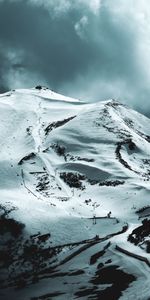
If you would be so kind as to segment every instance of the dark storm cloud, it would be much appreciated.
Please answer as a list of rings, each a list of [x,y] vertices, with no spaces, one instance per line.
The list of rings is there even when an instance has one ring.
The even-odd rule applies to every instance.
[[[8,88],[27,87],[33,86],[39,83],[47,85],[51,88],[74,97],[78,97],[92,101],[96,101],[111,98],[116,98],[127,103],[141,111],[148,114],[150,107],[149,101],[150,91],[149,85],[150,73],[148,69],[149,61],[148,53],[149,49],[147,38],[149,33],[146,21],[145,13],[148,9],[148,4],[147,0],[143,0],[142,5],[139,0],[126,1],[118,0],[117,5],[111,0],[92,1],[80,0],[76,1],[58,0],[54,1],[16,0],[0,0],[0,87],[1,91]]]
[[[92,45],[90,46],[87,41],[83,41],[76,33],[73,25],[79,20],[82,15],[79,11],[70,11],[69,15],[62,16],[54,19],[48,11],[41,7],[31,5],[26,2],[5,2],[5,1],[0,4],[0,41],[4,48],[0,55],[1,68],[2,72],[1,73],[12,71],[12,69],[17,72],[22,68],[22,70],[37,74],[45,81],[55,88],[59,88],[60,85],[66,82],[74,80],[74,79],[79,72],[84,73],[95,58],[95,52]],[[31,77],[31,86],[36,81]],[[22,55],[16,54],[22,50]],[[16,56],[10,54],[15,52]],[[6,86],[8,85],[6,75]]]

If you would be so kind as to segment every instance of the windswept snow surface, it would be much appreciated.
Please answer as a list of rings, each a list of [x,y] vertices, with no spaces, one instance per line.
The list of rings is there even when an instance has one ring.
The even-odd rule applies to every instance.
[[[123,299],[133,299],[146,300],[150,299],[149,285],[150,279],[150,256],[146,249],[149,238],[149,234],[136,245],[128,241],[128,237],[134,229],[140,226],[145,215],[143,211],[147,208],[147,218],[149,218],[150,172],[150,122],[148,118],[113,100],[109,100],[92,104],[87,104],[81,101],[60,95],[46,88],[11,91],[0,95],[0,202],[1,223],[3,227],[0,231],[1,242],[0,247],[0,299],[28,300],[53,299]],[[11,219],[25,225],[20,235],[12,236],[7,225],[3,225],[4,218],[7,222]],[[136,213],[142,209],[143,215]],[[120,248],[129,252],[120,252]]]

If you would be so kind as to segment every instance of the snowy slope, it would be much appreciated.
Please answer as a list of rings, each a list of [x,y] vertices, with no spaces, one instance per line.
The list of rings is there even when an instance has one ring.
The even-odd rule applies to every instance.
[[[150,256],[147,250],[149,239],[149,229],[135,245],[133,239],[128,240],[129,235],[142,224],[142,220],[150,214],[149,204],[150,176],[150,122],[146,117],[113,100],[90,104],[74,99],[60,95],[46,88],[38,88],[12,91],[0,95],[0,192],[1,218],[0,271],[1,299],[12,299],[20,300],[33,299],[94,299],[135,299],[148,300],[150,296],[149,289],[149,280]],[[8,226],[12,219],[17,221],[16,229],[21,223],[25,226],[20,233],[14,235]],[[134,237],[140,231],[133,233]]]

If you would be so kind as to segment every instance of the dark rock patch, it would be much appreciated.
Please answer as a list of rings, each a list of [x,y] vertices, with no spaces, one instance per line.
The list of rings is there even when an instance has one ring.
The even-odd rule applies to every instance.
[[[52,130],[62,126],[64,125],[76,117],[77,116],[73,116],[69,117],[69,118],[58,121],[51,123],[44,129],[45,133],[45,135],[49,135],[47,134],[52,131]]]

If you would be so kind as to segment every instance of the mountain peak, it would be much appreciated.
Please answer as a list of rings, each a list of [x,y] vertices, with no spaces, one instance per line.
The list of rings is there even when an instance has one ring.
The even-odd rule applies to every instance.
[[[60,295],[60,299],[72,299],[72,297],[88,295],[97,299],[112,298],[112,291],[108,285],[120,287],[120,293],[124,292],[126,299],[135,294],[138,283],[145,287],[145,298],[143,298],[143,291],[137,296],[142,299],[148,299],[149,281],[145,281],[145,275],[149,279],[149,268],[144,266],[149,264],[149,221],[144,221],[145,216],[149,217],[150,210],[149,203],[150,161],[149,157],[150,149],[150,126],[149,119],[113,99],[96,103],[85,103],[78,100],[60,95],[44,87],[38,86],[31,89],[21,89],[0,95],[0,142],[1,146],[0,159],[0,190],[1,194],[0,207],[0,256],[4,258],[4,262],[1,266],[0,276],[3,289],[3,299],[8,300],[11,285],[12,299],[46,299],[55,295]],[[120,285],[120,276],[126,285]],[[16,285],[23,288],[16,292]],[[133,287],[127,287],[131,281]],[[33,285],[36,281],[37,290]],[[138,260],[137,267],[134,260]]]

